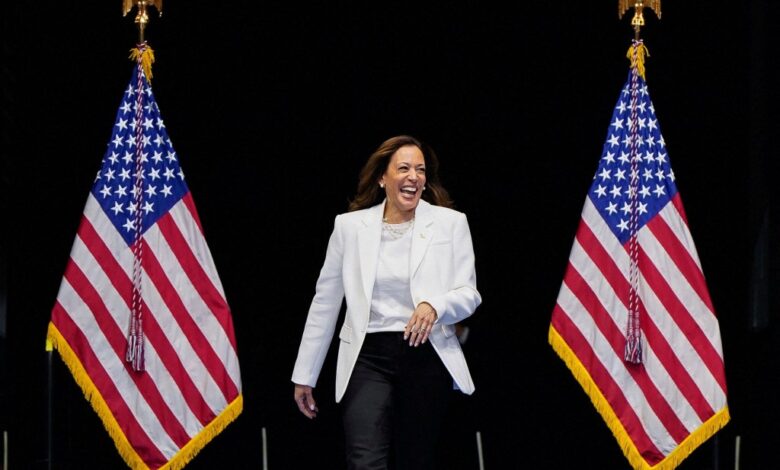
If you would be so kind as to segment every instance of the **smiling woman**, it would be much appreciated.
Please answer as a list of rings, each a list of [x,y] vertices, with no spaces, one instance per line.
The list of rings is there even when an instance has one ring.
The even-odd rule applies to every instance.
[[[347,463],[349,469],[435,469],[442,423],[453,387],[471,395],[475,388],[452,325],[470,316],[482,301],[476,287],[472,241],[465,215],[452,209],[447,193],[437,180],[438,161],[432,150],[413,137],[399,135],[384,142],[369,158],[360,175],[357,195],[352,201],[349,213],[337,216],[308,316],[293,374],[294,398],[299,409],[309,419],[316,417],[318,411],[313,392],[335,328],[344,297],[348,308],[340,331],[336,383],[336,401],[341,403]]]

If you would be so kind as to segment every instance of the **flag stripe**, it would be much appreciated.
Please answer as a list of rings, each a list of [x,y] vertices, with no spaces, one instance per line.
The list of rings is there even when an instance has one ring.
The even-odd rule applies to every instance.
[[[653,420],[648,424],[657,427],[657,423],[665,428],[667,433],[677,442],[682,441],[687,434],[687,430],[655,386],[648,378],[646,369],[628,364],[623,361],[625,338],[624,334],[619,326],[612,322],[603,304],[604,296],[598,297],[594,291],[594,287],[579,274],[577,266],[571,265],[572,269],[567,270],[564,282],[574,296],[578,299],[579,303],[590,315],[588,327],[596,326],[601,334],[611,350],[604,349],[599,352],[610,360],[602,362],[615,366],[610,369],[614,378],[630,376],[637,388],[631,387],[630,396],[636,401],[632,403],[636,411],[645,410],[654,413],[658,421]],[[658,435],[660,431],[654,428],[652,435]],[[597,287],[606,284],[596,282]],[[613,356],[609,358],[611,352]]]
[[[73,289],[73,294],[68,297],[72,302],[77,295],[84,304],[74,305],[75,309],[68,309],[67,300],[60,298],[60,302],[70,312],[74,319],[85,332],[91,331],[95,333],[100,331],[102,335],[87,335],[95,344],[94,350],[99,353],[107,367],[107,371],[113,380],[124,382],[120,388],[128,394],[125,398],[129,403],[139,407],[138,414],[144,415],[150,412],[158,419],[141,420],[148,423],[150,434],[155,440],[164,439],[161,432],[156,432],[153,426],[159,425],[175,444],[175,447],[184,447],[190,438],[161,396],[155,384],[147,374],[133,374],[125,360],[126,338],[114,321],[97,291],[78,265],[78,261],[72,258],[73,262],[68,264],[64,277]],[[91,311],[93,317],[77,313]],[[89,331],[84,327],[89,326]],[[114,354],[109,354],[112,349]]]
[[[207,338],[192,317],[181,297],[153,252],[150,245],[146,243],[149,237],[144,237],[146,254],[145,267],[151,278],[155,280],[155,286],[162,295],[163,302],[178,324],[197,356],[204,365],[210,376],[218,386],[227,404],[238,395],[237,386],[226,373],[224,365]],[[191,288],[188,284],[186,288]]]
[[[210,282],[219,293],[219,297],[224,302],[225,297],[224,290],[212,259],[211,253],[204,237],[192,198],[191,193],[188,192],[182,199],[180,203],[174,206],[169,213],[180,233],[186,233],[190,236],[185,240],[198,260],[202,260],[200,263]]]
[[[199,421],[200,426],[187,425],[190,435],[215,417],[214,410],[220,409],[227,404],[224,400],[211,405],[206,403],[194,381],[202,383],[200,378],[204,373],[198,373],[198,367],[189,360],[190,368],[185,368],[179,355],[175,350],[183,348],[179,344],[175,349],[168,338],[180,337],[179,330],[165,334],[157,320],[165,320],[158,307],[150,308],[161,304],[158,298],[153,297],[157,291],[144,288],[144,310],[152,313],[144,318],[146,337],[150,344],[159,354],[159,358],[176,382],[182,396]],[[87,210],[94,207],[95,211],[85,210],[85,217],[79,230],[79,236],[84,239],[94,256],[95,262],[108,276],[117,291],[117,296],[124,292],[124,305],[126,309],[126,317],[120,321],[118,325],[127,325],[129,321],[130,295],[132,284],[127,270],[132,266],[132,253],[122,239],[113,235],[113,227],[90,195],[90,201],[87,205]],[[149,287],[147,282],[151,282],[150,276],[144,271],[144,284]],[[101,227],[106,233],[102,234],[98,233],[97,227]],[[118,260],[113,254],[117,252]],[[184,349],[183,353],[191,352]],[[111,246],[105,244],[107,241]]]
[[[552,322],[553,326],[565,340],[587,371],[595,385],[608,402],[616,417],[638,450],[652,465],[663,459],[663,453],[657,448],[634,409],[629,403],[622,387],[615,380],[599,357],[597,349],[593,348],[584,334],[581,326],[575,323],[574,319],[560,303],[562,295],[555,307]],[[573,297],[570,292],[564,297]],[[562,286],[562,294],[566,286]]]
[[[143,449],[143,461],[153,468],[169,460],[157,447],[131,411],[122,397],[119,390],[106,371],[100,359],[96,356],[86,335],[76,324],[68,311],[57,301],[53,307],[52,320],[73,351],[78,355],[80,363],[94,385],[100,390],[100,394],[111,410],[114,417],[121,427],[125,438],[134,442],[137,449]]]
[[[658,214],[662,217],[657,217],[647,226],[662,243],[670,254],[672,259],[676,262],[680,271],[685,275],[688,282],[695,290],[710,312],[714,316],[714,309],[706,283],[695,248],[686,225],[680,218],[668,213],[677,210],[677,205],[671,204]]]
[[[725,393],[725,386],[724,377],[718,373],[723,368],[723,363],[718,351],[713,346],[704,333],[669,285],[667,281],[655,267],[652,263],[643,263],[641,267],[643,277],[656,294],[661,303],[683,333],[688,339],[700,357],[704,366],[708,369]],[[639,250],[639,258],[647,258],[647,253],[640,245]]]
[[[686,358],[688,354],[695,354],[689,341],[680,332],[640,274],[640,307],[647,341],[673,381],[680,393],[684,395],[699,417],[705,419],[712,415],[711,404],[703,396],[701,391],[710,389],[713,383],[708,373],[700,369],[692,370],[679,367],[681,363],[674,351],[680,351]],[[625,305],[630,287],[626,278],[621,272],[610,255],[614,255],[619,258],[627,252],[611,234],[600,217],[589,217],[595,213],[587,200],[582,223],[578,230],[577,239],[585,248],[613,288],[616,297],[621,299],[622,303],[611,308],[609,314],[616,318],[617,325],[625,325],[627,320]],[[575,246],[572,251],[571,260],[577,260],[581,256]],[[594,231],[609,234],[602,239],[597,239]],[[665,394],[670,403],[678,403],[676,397]],[[657,384],[663,379],[655,376],[654,371],[650,368],[654,380]],[[664,312],[653,316],[647,311]],[[593,232],[588,225],[588,221],[595,226]],[[647,301],[652,308],[646,309]],[[673,348],[668,342],[673,340]],[[699,385],[691,388],[694,382]],[[628,261],[627,255],[622,261]],[[658,328],[657,321],[663,328]],[[702,379],[701,374],[707,375]]]
[[[199,294],[201,298],[206,299],[213,313],[213,318],[217,320],[235,352],[235,339],[233,333],[233,327],[230,312],[219,288],[215,286],[203,268],[202,261],[198,260],[170,214],[169,213],[159,219],[157,226],[167,241],[183,270],[189,278],[192,285]]]

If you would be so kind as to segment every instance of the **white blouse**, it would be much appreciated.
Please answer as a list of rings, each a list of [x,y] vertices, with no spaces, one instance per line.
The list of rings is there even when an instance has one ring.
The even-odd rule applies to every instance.
[[[366,331],[369,333],[376,332],[403,331],[415,308],[411,294],[409,269],[412,235],[412,221],[400,224],[384,224],[381,238],[377,271],[372,296],[370,316]]]

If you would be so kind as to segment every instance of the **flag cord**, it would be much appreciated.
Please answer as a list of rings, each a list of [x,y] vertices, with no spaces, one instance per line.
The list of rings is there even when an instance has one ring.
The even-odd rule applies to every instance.
[[[630,152],[631,170],[629,188],[630,210],[629,231],[630,235],[629,242],[629,254],[630,258],[629,277],[630,286],[629,295],[628,316],[624,357],[627,362],[638,364],[642,363],[642,357],[640,319],[638,292],[638,244],[637,240],[638,222],[637,205],[639,172],[638,167],[639,160],[638,149],[639,128],[638,121],[637,105],[639,89],[639,60],[636,56],[641,55],[642,40],[634,40],[632,46],[631,89],[630,120],[631,137]]]
[[[137,66],[137,74],[135,118],[135,148],[134,213],[135,229],[132,249],[133,255],[132,290],[131,313],[126,356],[126,360],[131,363],[133,370],[138,371],[144,371],[144,345],[142,307],[142,268],[143,246],[141,238],[143,218],[142,213],[143,193],[142,189],[143,179],[143,127],[142,123],[143,109],[143,56],[146,45],[142,43],[138,45]]]

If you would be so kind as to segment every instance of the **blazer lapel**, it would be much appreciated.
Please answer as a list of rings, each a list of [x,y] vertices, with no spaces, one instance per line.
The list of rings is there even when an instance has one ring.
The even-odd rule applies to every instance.
[[[429,246],[433,236],[432,225],[434,222],[430,204],[421,199],[415,212],[415,222],[413,227],[411,252],[410,261],[410,279],[413,278]]]
[[[360,265],[362,276],[363,287],[369,306],[371,301],[373,293],[373,286],[375,281],[381,235],[381,222],[385,204],[384,202],[371,208],[362,220],[363,226],[358,232],[357,236]]]

